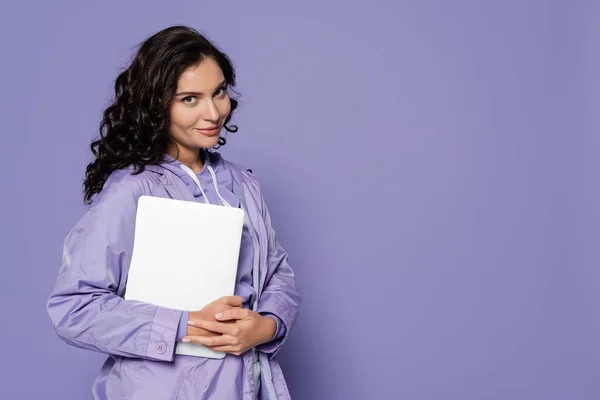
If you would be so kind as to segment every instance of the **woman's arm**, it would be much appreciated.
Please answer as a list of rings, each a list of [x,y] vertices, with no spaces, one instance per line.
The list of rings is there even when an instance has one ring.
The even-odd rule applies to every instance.
[[[137,301],[127,301],[122,299],[133,243],[137,200],[142,191],[142,183],[130,176],[126,176],[103,190],[98,201],[93,204],[66,237],[64,245],[62,265],[54,288],[48,300],[47,309],[58,336],[73,346],[114,355],[165,361],[172,361],[182,311],[164,308]]]

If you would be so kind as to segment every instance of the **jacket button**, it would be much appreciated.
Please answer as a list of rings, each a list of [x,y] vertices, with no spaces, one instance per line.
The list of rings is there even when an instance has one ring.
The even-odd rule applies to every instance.
[[[167,347],[165,343],[163,342],[159,342],[157,343],[156,344],[156,352],[160,354],[162,354],[166,352]]]

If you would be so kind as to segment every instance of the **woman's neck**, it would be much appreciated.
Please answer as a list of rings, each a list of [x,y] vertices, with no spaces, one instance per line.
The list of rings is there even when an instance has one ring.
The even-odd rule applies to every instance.
[[[176,147],[169,150],[169,154],[193,170],[194,172],[199,173],[202,171],[204,164],[204,150],[200,149],[189,149],[178,147]]]

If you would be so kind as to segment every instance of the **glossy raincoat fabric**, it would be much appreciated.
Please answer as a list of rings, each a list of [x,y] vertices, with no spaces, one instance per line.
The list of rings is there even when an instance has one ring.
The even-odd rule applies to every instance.
[[[48,301],[48,313],[58,335],[69,344],[109,355],[92,388],[94,399],[149,400],[196,399],[290,399],[289,393],[281,369],[274,356],[285,343],[298,314],[301,298],[296,289],[294,273],[288,264],[286,252],[278,242],[256,176],[242,168],[225,160],[216,152],[207,152],[209,159],[220,182],[227,182],[246,213],[254,249],[253,262],[258,274],[257,284],[258,300],[255,312],[275,315],[284,326],[282,337],[238,356],[228,355],[222,360],[175,355],[176,337],[181,318],[185,310],[175,310],[123,299],[133,246],[137,200],[142,195],[197,201],[181,177],[162,166],[150,166],[136,176],[131,168],[115,171],[108,179],[101,193],[96,196],[83,217],[78,221],[65,238],[62,262],[55,287]],[[255,383],[260,365],[259,385]]]

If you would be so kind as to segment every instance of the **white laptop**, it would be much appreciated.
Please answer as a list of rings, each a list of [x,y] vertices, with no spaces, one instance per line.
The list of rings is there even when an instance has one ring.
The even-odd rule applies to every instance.
[[[141,196],[138,201],[133,252],[128,277],[125,296],[125,300],[137,300],[169,308],[188,311],[200,310],[209,303],[223,296],[230,296],[234,294],[240,246],[244,220],[244,213],[242,209],[217,205],[147,196]],[[223,358],[226,354],[213,351],[199,344],[178,342],[176,348],[176,354],[215,358]]]

